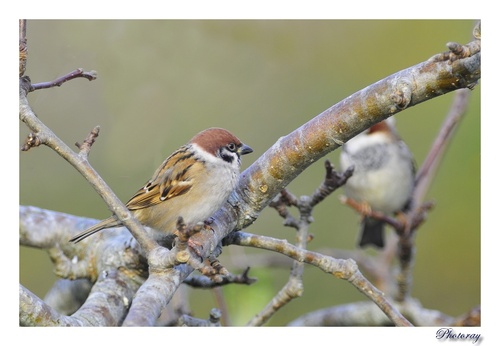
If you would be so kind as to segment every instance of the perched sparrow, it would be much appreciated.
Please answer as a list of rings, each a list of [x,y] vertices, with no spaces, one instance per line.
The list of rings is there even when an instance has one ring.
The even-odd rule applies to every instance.
[[[220,128],[210,128],[197,134],[186,145],[182,146],[165,160],[155,172],[150,180],[127,202],[126,206],[143,225],[153,228],[169,238],[173,238],[179,215],[188,227],[204,221],[216,212],[225,202],[236,185],[239,177],[240,157],[253,151],[250,147],[244,144],[230,132]],[[75,243],[103,229],[121,226],[121,222],[113,215],[82,232],[69,240]]]
[[[346,195],[359,203],[366,204],[371,210],[380,212],[389,215],[402,210],[408,205],[413,191],[415,176],[415,167],[411,152],[396,132],[394,120],[390,118],[375,125],[350,140],[343,146],[340,158],[340,164],[343,170],[352,165],[354,166],[354,173],[346,183],[344,189]],[[373,245],[382,248],[384,244],[383,230],[385,222],[364,216],[362,220],[359,246]]]

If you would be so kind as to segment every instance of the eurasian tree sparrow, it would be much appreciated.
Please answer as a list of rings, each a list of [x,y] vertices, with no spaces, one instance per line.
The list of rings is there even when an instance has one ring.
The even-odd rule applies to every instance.
[[[173,239],[179,216],[183,218],[185,225],[189,227],[204,221],[214,214],[225,202],[237,184],[240,171],[240,155],[250,154],[253,150],[228,131],[220,128],[210,128],[195,135],[190,142],[182,146],[165,160],[155,172],[150,180],[127,202],[126,206],[142,224],[160,232],[168,238]],[[121,226],[121,222],[113,215],[80,233],[69,240],[76,243],[103,229]]]
[[[369,129],[359,134],[343,145],[340,157],[340,164],[343,171],[353,164],[355,173],[345,183],[344,190],[346,195],[359,203],[365,204],[374,211],[380,212],[388,216],[402,210],[409,204],[414,187],[415,169],[413,158],[411,153],[396,131],[393,117],[376,124]],[[380,248],[384,247],[384,222],[364,215],[361,225],[361,236],[359,242],[359,246],[373,245]]]

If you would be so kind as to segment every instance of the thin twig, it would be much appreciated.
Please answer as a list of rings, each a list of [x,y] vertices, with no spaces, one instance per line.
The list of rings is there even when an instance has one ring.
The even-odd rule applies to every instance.
[[[326,174],[325,178],[323,182],[320,186],[314,193],[311,198],[311,207],[312,207],[319,203],[329,195],[337,189],[345,184],[347,180],[351,177],[354,171],[354,167],[350,167],[345,171],[341,173],[335,171],[334,167],[329,160],[325,160],[325,164]]]
[[[195,288],[211,288],[218,287],[233,283],[239,284],[250,285],[256,282],[257,280],[248,276],[249,266],[242,274],[238,275],[233,274],[229,273],[229,274],[223,276],[221,281],[215,281],[206,276],[202,275],[195,276],[191,276],[183,281],[183,283]]]
[[[100,128],[99,126],[96,126],[89,134],[82,144],[78,143],[78,142],[74,144],[80,149],[80,155],[84,156],[86,159],[88,156],[91,148],[99,134]]]
[[[33,91],[43,89],[55,87],[59,87],[66,82],[76,78],[84,78],[90,81],[94,80],[98,77],[96,71],[85,72],[81,67],[75,70],[52,81],[48,82],[43,82],[32,84],[29,92]]]
[[[324,180],[311,196],[301,196],[299,199],[286,189],[281,191],[280,197],[276,199],[269,205],[277,210],[279,215],[285,219],[284,224],[285,225],[296,229],[296,246],[300,249],[305,249],[310,239],[309,230],[309,226],[313,221],[312,215],[313,207],[322,201],[334,191],[345,183],[352,174],[353,170],[352,168],[341,174],[335,171],[329,160],[325,160],[325,167],[326,172]],[[247,325],[252,326],[262,325],[266,322],[280,309],[292,300],[302,295],[304,289],[302,279],[304,268],[304,263],[297,260],[293,262],[288,281],[266,306],[262,311],[249,321]],[[296,207],[299,211],[299,219],[294,218],[287,208],[291,206]]]
[[[461,89],[456,92],[452,105],[430,150],[416,177],[416,181],[412,199],[412,203],[409,210],[405,213],[407,222],[403,233],[398,233],[400,237],[398,248],[398,255],[400,267],[400,271],[397,277],[398,291],[395,297],[396,301],[403,301],[408,298],[411,287],[412,277],[412,271],[414,259],[414,241],[415,233],[418,227],[426,217],[427,211],[432,207],[433,203],[425,203],[423,200],[435,176],[437,170],[442,160],[444,153],[448,147],[455,131],[458,125],[465,115],[468,103],[470,92],[468,89]]]
[[[310,199],[302,198],[298,199],[287,190],[283,190],[279,199],[273,206],[277,209],[280,216],[285,217],[285,226],[296,228],[296,246],[300,249],[305,249],[307,245],[309,224],[312,220],[311,215],[312,208],[308,208],[305,204],[310,205]],[[285,284],[280,290],[262,310],[247,323],[247,326],[259,326],[265,323],[279,310],[292,300],[301,296],[303,292],[303,286],[302,277],[304,269],[304,263],[297,261],[293,261],[292,268],[290,272],[289,278]],[[297,207],[300,212],[300,216],[299,221],[288,212],[287,205]]]

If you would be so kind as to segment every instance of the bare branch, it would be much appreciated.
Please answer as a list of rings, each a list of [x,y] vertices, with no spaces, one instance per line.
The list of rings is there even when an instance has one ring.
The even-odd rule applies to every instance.
[[[397,278],[399,290],[395,299],[398,301],[403,301],[408,298],[411,286],[413,262],[414,262],[414,238],[415,232],[423,220],[425,220],[427,212],[433,205],[432,203],[424,203],[423,200],[433,180],[444,153],[450,142],[454,131],[464,116],[467,108],[470,90],[465,89],[457,91],[451,108],[425,160],[417,174],[416,179],[415,187],[410,208],[405,214],[406,220],[406,224],[402,232],[398,232],[400,239],[398,247],[398,255],[400,266],[400,272]]]
[[[20,321],[21,325],[54,326],[97,326],[101,325],[114,326],[119,325],[125,314],[137,288],[141,281],[133,280],[126,280],[126,271],[114,270],[112,271],[104,271],[94,285],[90,294],[84,304],[76,313],[69,317],[60,314],[26,289],[20,285]]]
[[[120,325],[129,308],[131,303],[135,297],[135,293],[143,281],[139,280],[130,279],[128,270],[116,270],[102,272],[92,289],[91,293],[82,306],[72,317],[78,320],[82,325],[91,326],[116,326]]]
[[[220,310],[214,308],[210,312],[209,320],[205,320],[194,318],[188,315],[183,315],[179,320],[177,324],[179,326],[203,327],[209,327],[220,326],[221,313]]]
[[[19,22],[19,77],[23,77],[26,69],[27,59],[28,53],[26,33],[26,20],[24,19],[20,19]]]
[[[299,222],[289,211],[287,207],[293,205],[297,205],[297,201],[295,196],[294,196],[289,192],[285,189],[281,191],[279,198],[278,197],[269,204],[269,206],[275,209],[278,213],[284,220],[284,226],[291,227],[297,229],[300,227]]]
[[[232,283],[250,285],[256,282],[258,279],[248,277],[248,273],[250,269],[248,266],[247,268],[243,273],[239,275],[235,275],[230,273],[223,276],[221,281],[216,281],[212,280],[206,276],[192,276],[186,279],[185,279],[183,283],[195,288],[211,288],[218,287]]]
[[[357,302],[348,304],[331,307],[311,312],[301,316],[288,324],[288,326],[386,326],[392,322],[375,306],[369,302]],[[453,318],[434,310],[424,309],[416,300],[410,300],[404,304],[395,304],[396,308],[417,326],[448,326],[453,324]]]
[[[19,322],[21,326],[69,326],[76,325],[75,320],[70,317],[62,315],[53,308],[48,305],[30,291],[23,286],[19,285]]]
[[[96,271],[85,273],[96,283],[87,301],[72,319],[61,319],[61,323],[80,325],[118,325],[128,313],[122,325],[154,325],[162,309],[166,306],[181,283],[194,270],[185,264],[165,270],[165,264],[172,263],[172,256],[176,255],[176,263],[189,263],[196,268],[203,265],[203,260],[209,257],[222,239],[235,229],[239,230],[251,224],[280,191],[308,166],[366,128],[406,108],[442,94],[461,88],[470,87],[480,78],[480,43],[472,42],[468,50],[451,45],[453,55],[448,54],[440,59],[433,59],[393,75],[360,91],[330,108],[287,136],[283,137],[248,169],[242,173],[239,185],[226,205],[216,214],[210,229],[202,229],[188,239],[198,250],[192,262],[177,257],[180,252],[171,252],[152,241],[140,225],[89,164],[87,160],[88,151],[97,134],[80,147],[80,155],[73,152],[61,141],[38,119],[29,106],[26,96],[28,92],[42,88],[56,86],[79,76],[91,80],[92,75],[79,70],[53,81],[32,86],[28,78],[20,78],[20,118],[32,131],[24,148],[28,149],[41,144],[47,145],[68,161],[90,182],[121,221],[128,227],[140,246],[128,239],[114,242],[115,248],[103,250],[102,246],[110,246],[113,242],[93,242],[92,246],[80,247],[77,251],[73,245],[61,245],[61,239],[65,239],[79,229],[73,229],[60,238],[44,239],[60,274],[70,277],[80,270],[75,269],[72,255],[76,255],[77,262]],[[352,260],[337,260],[267,237],[254,238],[246,233],[238,232],[230,235],[229,242],[281,252],[296,260],[296,264],[310,263],[335,276],[349,281],[359,290],[372,299],[396,325],[411,325],[392,306],[384,296],[363,277]],[[123,261],[96,265],[91,255],[110,253],[114,250]],[[117,303],[93,317],[94,310],[107,300]],[[148,259],[149,277],[141,287],[144,276],[144,257]],[[20,310],[20,320],[32,323],[27,317],[30,312],[29,308]],[[52,323],[58,315],[49,310],[50,321],[46,325]],[[115,234],[107,232],[100,239],[108,239]],[[30,300],[30,295],[22,289],[23,299]],[[103,269],[106,265],[121,269],[116,271]],[[132,306],[127,309],[135,293]],[[324,198],[322,191],[317,198]],[[24,237],[33,240],[33,235]]]
[[[24,122],[33,132],[34,136],[38,137],[41,143],[51,148],[67,161],[79,172],[84,176],[109,206],[113,206],[112,210],[123,223],[132,233],[147,253],[158,246],[146,233],[140,223],[134,218],[132,214],[118,198],[104,181],[92,167],[85,157],[77,154],[72,150],[61,140],[44,124],[40,120],[35,114],[30,107],[26,96],[31,87],[29,80],[25,78],[20,80],[20,91],[19,112],[20,120]]]
[[[136,293],[129,311],[123,323],[123,326],[154,326],[164,307],[166,307],[174,293],[182,282],[192,270],[186,266],[179,266],[175,268],[157,270],[156,268],[150,268],[148,278]]]
[[[476,40],[469,43],[470,44],[462,45],[455,42],[451,42],[447,43],[447,47],[450,51],[438,54],[431,58],[431,60],[440,61],[448,61],[452,63],[457,60],[465,58],[470,57],[480,52],[481,48],[481,24],[479,21],[473,30],[473,36]]]
[[[356,287],[360,291],[373,301],[390,319],[396,326],[411,326],[411,324],[395,309],[382,292],[381,292],[367,280],[363,276],[353,260],[349,260],[337,259],[314,252],[298,248],[290,244],[285,240],[278,240],[270,237],[258,236],[239,231],[231,234],[228,238],[229,243],[269,250],[281,253],[297,261],[307,263],[313,265],[326,272],[338,278],[346,280]]]
[[[319,203],[329,195],[337,189],[345,184],[347,180],[351,177],[354,171],[354,167],[349,167],[345,172],[339,173],[335,171],[333,166],[328,159],[325,162],[326,175],[324,180],[320,187],[316,190],[311,199],[311,207]]]
[[[417,174],[415,191],[414,196],[414,203],[421,204],[427,192],[436,172],[438,167],[441,162],[441,158],[448,147],[455,131],[466,112],[470,95],[470,90],[463,89],[457,91],[454,99],[449,111],[431,148],[428,154],[420,168]]]
[[[78,143],[78,142],[74,144],[80,149],[80,155],[81,155],[86,158],[86,156],[87,158],[91,148],[99,134],[100,128],[99,126],[96,126],[89,134],[82,144]]]
[[[297,232],[296,236],[297,240],[296,245],[298,249],[305,249],[307,244],[310,239],[309,230],[309,226],[313,221],[312,212],[314,206],[323,200],[335,190],[347,181],[352,174],[353,170],[352,168],[341,174],[334,171],[330,161],[326,160],[325,165],[326,175],[324,180],[318,189],[313,193],[311,197],[307,196],[296,197],[286,189],[282,190],[280,197],[271,202],[270,206],[276,209],[281,217],[285,219],[284,225],[295,228]],[[294,260],[288,281],[284,286],[266,306],[262,311],[249,321],[247,325],[255,326],[262,325],[267,321],[280,309],[292,300],[302,295],[304,289],[302,279],[304,268],[304,262]],[[295,219],[287,209],[291,206],[296,207],[299,211],[300,215],[299,219]]]
[[[24,144],[21,148],[21,151],[27,151],[32,148],[37,147],[41,145],[43,141],[42,140],[40,137],[31,132],[32,133],[29,133],[27,138],[26,139]]]
[[[479,51],[470,57],[453,61],[432,59],[396,73],[357,92],[326,110],[293,132],[281,138],[255,162],[243,172],[238,186],[230,198],[231,204],[239,208],[236,230],[242,229],[251,224],[265,207],[298,175],[306,168],[328,153],[334,150],[351,138],[374,124],[407,108],[452,91],[469,87],[478,81],[480,74],[481,53]]]
[[[58,279],[43,299],[45,303],[54,308],[60,313],[66,315],[71,315],[79,309],[85,301],[88,296],[93,285],[89,280],[85,279],[70,280],[66,279]]]
[[[285,226],[293,227],[297,230],[296,235],[297,240],[296,244],[298,249],[305,249],[308,241],[308,233],[309,225],[312,221],[311,211],[312,212],[310,197],[304,196],[298,199],[286,189],[281,192],[281,195],[274,205],[281,216],[285,218]],[[303,292],[303,286],[302,277],[304,269],[304,263],[294,260],[288,281],[264,308],[261,312],[260,312],[246,324],[250,326],[258,326],[262,325],[266,322],[280,309],[294,299],[301,296]],[[293,206],[300,210],[300,216],[299,220],[295,219],[288,211],[286,206]]]
[[[75,70],[52,81],[48,82],[44,82],[32,84],[29,92],[33,91],[43,89],[55,87],[59,87],[66,82],[76,78],[84,78],[90,81],[94,80],[98,77],[96,71],[85,72],[81,67]]]

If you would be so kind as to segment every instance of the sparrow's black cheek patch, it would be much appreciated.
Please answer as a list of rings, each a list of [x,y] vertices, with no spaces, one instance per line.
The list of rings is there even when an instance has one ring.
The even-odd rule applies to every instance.
[[[224,147],[219,150],[219,157],[225,161],[229,163],[232,163],[234,160],[236,155]]]

